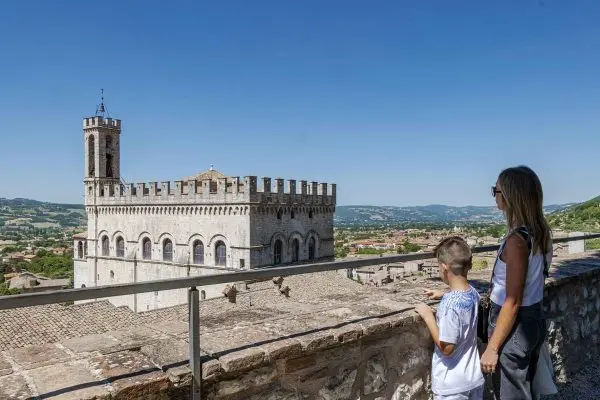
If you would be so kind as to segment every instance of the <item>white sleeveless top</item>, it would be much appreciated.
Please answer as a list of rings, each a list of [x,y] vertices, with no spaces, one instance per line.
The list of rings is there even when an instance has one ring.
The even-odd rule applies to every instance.
[[[531,249],[528,260],[529,262],[521,306],[529,306],[538,303],[543,299],[544,283],[544,259],[540,250],[535,255]],[[506,296],[506,265],[500,258],[505,245],[508,235],[515,230],[510,230],[502,242],[498,251],[498,255],[494,269],[492,281],[492,291],[490,295],[491,301],[500,306],[504,304]],[[550,243],[549,251],[546,255],[547,265],[551,266],[553,251]],[[530,243],[534,239],[530,237]]]

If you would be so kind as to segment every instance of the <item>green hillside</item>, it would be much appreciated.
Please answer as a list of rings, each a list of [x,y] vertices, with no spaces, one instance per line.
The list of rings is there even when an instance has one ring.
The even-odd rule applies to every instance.
[[[600,232],[600,195],[586,202],[570,207],[565,210],[553,213],[548,218],[550,224],[553,228],[557,228],[569,231],[596,232]]]

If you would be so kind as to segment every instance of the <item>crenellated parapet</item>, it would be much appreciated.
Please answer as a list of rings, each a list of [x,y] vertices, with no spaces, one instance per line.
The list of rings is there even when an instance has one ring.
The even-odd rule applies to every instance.
[[[121,128],[121,120],[117,119],[109,118],[105,118],[101,116],[96,116],[83,119],[83,126],[84,130],[94,128],[106,128],[120,130]]]
[[[260,184],[257,176],[247,176],[242,178],[238,177],[167,182],[131,183],[130,184],[99,182],[90,182],[88,188],[87,205],[117,205],[138,204],[142,205],[161,204],[212,204],[245,203],[298,205],[319,205],[336,206],[336,185],[302,180],[298,186],[297,180],[262,178]]]

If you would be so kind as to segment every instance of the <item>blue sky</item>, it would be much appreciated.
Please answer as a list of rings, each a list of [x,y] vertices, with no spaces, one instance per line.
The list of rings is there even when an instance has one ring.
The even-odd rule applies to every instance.
[[[103,87],[110,116],[123,119],[122,174],[127,181],[174,180],[208,168],[212,164],[226,174],[268,176],[338,183],[338,204],[411,205],[437,203],[453,205],[492,205],[489,188],[503,167],[524,163],[534,168],[544,182],[546,203],[581,201],[599,194],[600,146],[600,2],[579,0],[431,1],[304,0],[300,1],[76,1],[38,1],[2,1],[0,12],[0,197],[22,197],[61,202],[82,202],[83,154],[82,117],[93,115]]]

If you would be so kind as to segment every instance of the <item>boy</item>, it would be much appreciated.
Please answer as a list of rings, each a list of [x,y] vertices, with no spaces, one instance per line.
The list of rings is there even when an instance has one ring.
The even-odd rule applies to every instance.
[[[430,298],[442,297],[435,317],[431,308],[424,304],[420,304],[415,308],[424,320],[434,340],[435,348],[432,360],[432,388],[435,400],[481,400],[483,396],[484,377],[481,371],[479,354],[477,348],[477,321],[479,294],[467,281],[467,274],[472,266],[472,253],[466,242],[461,237],[450,237],[443,240],[434,250],[434,254],[438,261],[441,280],[450,286],[450,291],[442,296],[441,292],[429,292]]]

